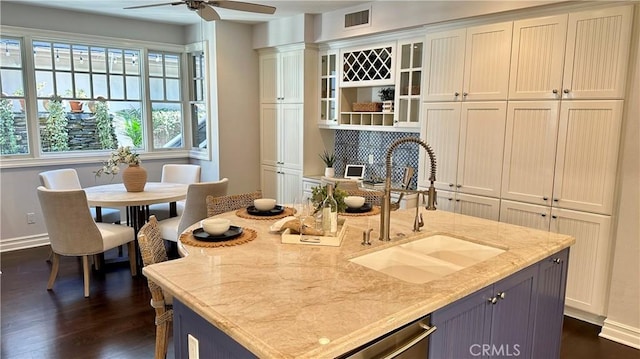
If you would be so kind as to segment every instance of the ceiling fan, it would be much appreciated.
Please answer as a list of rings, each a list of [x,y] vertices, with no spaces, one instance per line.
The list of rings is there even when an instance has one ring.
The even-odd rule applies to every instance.
[[[276,9],[275,7],[250,3],[231,0],[221,0],[217,1],[211,0],[184,0],[172,2],[126,7],[123,9],[134,9],[152,7],[170,5],[174,6],[185,4],[191,11],[196,11],[201,18],[207,21],[219,20],[221,19],[219,15],[212,7],[217,7],[227,9],[250,12],[268,14],[273,14]]]

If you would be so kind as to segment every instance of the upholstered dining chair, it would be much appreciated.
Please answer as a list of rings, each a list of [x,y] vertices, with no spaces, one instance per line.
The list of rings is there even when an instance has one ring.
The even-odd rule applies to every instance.
[[[207,196],[206,200],[207,212],[207,217],[209,217],[226,212],[250,206],[256,198],[257,199],[262,198],[262,193],[259,189],[258,191],[233,195],[221,196]]]
[[[168,183],[192,184],[200,182],[201,178],[201,166],[190,164],[165,164],[162,169],[161,182]],[[161,203],[157,204],[149,205],[149,213],[156,216],[159,221],[170,217],[170,211],[169,204],[165,203]],[[185,200],[176,202],[177,215],[180,216],[184,208]]]
[[[128,244],[128,254],[132,276],[136,274],[135,237],[133,228],[121,225],[105,223],[98,223],[94,221],[87,205],[86,193],[82,189],[64,190],[51,190],[39,185],[37,192],[53,253],[52,267],[47,287],[48,291],[52,289],[58,273],[60,256],[81,256],[83,263],[84,287],[84,296],[88,298],[90,285],[89,278],[89,258],[95,254],[99,254],[121,245]]]
[[[58,190],[63,190],[82,189],[77,173],[75,169],[61,169],[57,170],[52,170],[39,173],[41,185],[49,189]],[[93,217],[96,221],[107,223],[121,223],[121,210],[114,208],[101,208],[101,219],[97,218],[96,208],[91,207],[90,210]]]
[[[156,338],[155,351],[155,359],[165,359],[166,357],[170,325],[173,320],[172,297],[153,281],[149,279],[147,280],[151,295],[151,306],[155,311]],[[151,215],[145,225],[138,231],[138,241],[144,266],[146,266],[166,261],[168,259],[163,239],[161,238],[159,225],[155,216]]]
[[[217,197],[226,195],[228,186],[228,179],[224,178],[218,181],[210,182],[193,183],[188,186],[184,209],[181,215],[177,217],[173,217],[159,221],[159,225],[162,238],[176,243],[180,234],[189,226],[203,219],[207,218],[207,209],[206,198],[209,196]]]

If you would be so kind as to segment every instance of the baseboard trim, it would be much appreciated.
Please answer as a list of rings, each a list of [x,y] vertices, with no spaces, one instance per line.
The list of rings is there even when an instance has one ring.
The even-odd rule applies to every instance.
[[[24,249],[42,246],[50,244],[49,238],[47,232],[42,234],[34,235],[31,236],[17,237],[0,241],[0,252],[5,252]]]
[[[590,313],[577,309],[571,307],[565,306],[564,310],[564,314],[567,316],[586,322],[602,327],[604,323],[605,317]]]
[[[600,333],[599,334],[600,337],[622,344],[632,347],[636,349],[640,349],[640,328],[636,328],[617,322],[605,318],[604,324]]]

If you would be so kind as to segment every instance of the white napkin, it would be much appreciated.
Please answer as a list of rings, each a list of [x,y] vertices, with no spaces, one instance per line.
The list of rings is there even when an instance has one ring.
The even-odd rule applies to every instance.
[[[277,221],[270,226],[270,231],[274,232],[278,232],[282,230],[282,226],[289,221],[293,219],[296,219],[296,217],[292,216],[287,216]]]

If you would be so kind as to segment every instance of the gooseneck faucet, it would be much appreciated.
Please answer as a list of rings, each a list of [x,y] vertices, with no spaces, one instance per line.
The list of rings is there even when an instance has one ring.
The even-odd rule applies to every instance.
[[[391,189],[391,160],[393,151],[400,145],[411,142],[417,143],[425,149],[430,159],[430,175],[429,177],[430,185],[427,191],[427,210],[436,210],[435,205],[437,201],[437,196],[434,184],[436,180],[436,161],[434,152],[428,144],[420,139],[415,137],[407,137],[396,140],[392,143],[387,150],[386,157],[386,174],[383,199],[381,208],[380,219],[380,235],[379,239],[383,241],[390,241],[390,217],[392,208],[391,201],[391,192],[410,193],[424,193],[423,191],[404,189]]]

